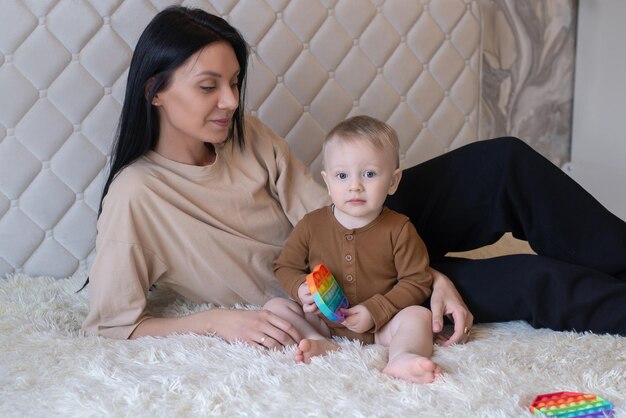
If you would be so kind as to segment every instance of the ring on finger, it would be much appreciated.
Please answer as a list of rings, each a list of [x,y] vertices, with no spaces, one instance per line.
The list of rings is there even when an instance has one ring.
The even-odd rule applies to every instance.
[[[260,344],[264,344],[265,340],[266,340],[266,336],[263,336],[260,340]]]
[[[464,329],[464,334],[465,334],[469,337],[471,334],[471,327],[467,327],[467,325]]]

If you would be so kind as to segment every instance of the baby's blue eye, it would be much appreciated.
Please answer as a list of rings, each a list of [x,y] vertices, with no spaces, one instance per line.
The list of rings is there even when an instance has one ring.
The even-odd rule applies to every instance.
[[[376,173],[373,171],[365,171],[363,175],[364,175],[364,177],[368,178],[372,178],[376,176]]]
[[[336,176],[338,179],[343,180],[347,178],[347,174],[345,173],[338,173]]]

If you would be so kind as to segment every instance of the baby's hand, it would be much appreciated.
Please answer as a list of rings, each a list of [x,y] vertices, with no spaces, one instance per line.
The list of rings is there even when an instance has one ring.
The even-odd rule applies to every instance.
[[[354,332],[363,333],[368,331],[372,329],[375,325],[372,317],[370,313],[367,308],[362,305],[357,305],[353,307],[348,309],[342,309],[343,314],[345,315],[345,320],[341,323],[347,328]]]
[[[315,302],[306,282],[303,282],[298,289],[298,296],[300,300],[303,305],[302,308],[305,313],[318,313],[319,310]]]

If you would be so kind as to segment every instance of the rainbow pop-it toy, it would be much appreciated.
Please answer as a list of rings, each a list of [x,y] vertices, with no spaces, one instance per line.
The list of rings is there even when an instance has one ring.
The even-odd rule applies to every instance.
[[[345,316],[340,310],[349,306],[347,298],[334,277],[324,264],[318,264],[306,278],[306,282],[315,302],[322,313],[330,320],[336,322],[343,322]]]
[[[536,397],[531,404],[530,409],[534,414],[561,418],[587,417],[592,418],[598,418],[611,417],[613,414],[613,405],[607,401],[593,394],[573,392],[554,392],[556,393],[543,394]]]

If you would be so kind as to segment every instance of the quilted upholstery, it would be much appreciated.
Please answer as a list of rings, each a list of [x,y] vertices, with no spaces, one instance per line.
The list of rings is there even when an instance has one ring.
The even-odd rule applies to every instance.
[[[247,107],[291,143],[294,153],[317,173],[322,137],[336,122],[352,114],[367,113],[387,121],[399,131],[403,166],[410,166],[477,139],[480,101],[481,27],[479,8],[476,0],[222,0],[200,1],[140,0],[1,0],[0,11],[0,274],[16,272],[63,277],[88,267],[94,248],[96,215],[102,183],[119,112],[130,55],[142,29],[157,11],[172,3],[201,7],[220,15],[240,29],[252,49]]]

